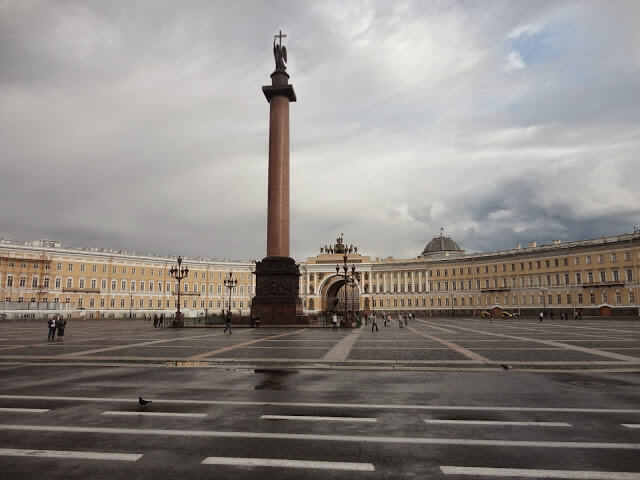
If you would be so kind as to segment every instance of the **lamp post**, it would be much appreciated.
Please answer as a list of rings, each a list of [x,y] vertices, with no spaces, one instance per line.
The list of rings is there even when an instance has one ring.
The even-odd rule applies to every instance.
[[[343,320],[346,320],[348,311],[348,288],[350,284],[356,285],[356,270],[355,265],[352,264],[349,274],[348,259],[346,252],[343,257],[343,263],[341,267],[339,263],[336,266],[336,274],[339,276],[344,278],[345,297],[344,306],[343,316]],[[342,271],[344,273],[339,273]]]
[[[133,299],[133,291],[134,290],[130,289],[130,311],[129,318],[132,318]]]
[[[187,266],[182,267],[182,258],[179,256],[177,260],[177,266],[178,267],[174,266],[169,270],[169,274],[178,281],[178,292],[177,307],[176,318],[171,326],[176,327],[181,327],[184,325],[182,319],[182,314],[180,310],[180,298],[181,288],[180,284],[181,280],[188,276],[189,270]]]
[[[545,290],[544,288],[540,288],[541,294],[543,301],[543,313],[546,318],[546,303]]]
[[[226,287],[229,291],[229,295],[228,312],[231,312],[231,300],[232,290],[236,287],[238,282],[237,278],[233,278],[233,274],[231,270],[228,275],[228,276],[225,277],[224,282],[225,289]]]

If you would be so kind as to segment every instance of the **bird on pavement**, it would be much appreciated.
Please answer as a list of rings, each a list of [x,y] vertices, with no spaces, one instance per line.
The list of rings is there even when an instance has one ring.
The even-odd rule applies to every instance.
[[[139,407],[145,408],[148,404],[152,403],[152,401],[146,400],[141,397],[139,397],[138,401]]]

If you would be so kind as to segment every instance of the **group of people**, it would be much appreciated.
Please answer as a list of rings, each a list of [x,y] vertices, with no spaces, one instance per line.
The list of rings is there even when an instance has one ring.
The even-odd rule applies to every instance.
[[[403,312],[398,312],[398,324],[399,328],[403,328],[407,326],[410,320],[413,321],[415,317],[413,313]],[[365,325],[367,325],[369,318],[372,320],[372,331],[378,331],[378,327],[376,321],[377,313],[374,311],[370,317],[365,314]],[[392,319],[391,314],[385,313],[384,311],[380,312],[384,322],[383,324],[386,328]]]
[[[153,322],[154,328],[158,328],[163,326],[164,318],[164,314],[160,314],[160,316],[159,316],[156,314],[154,314],[153,318]]]
[[[251,328],[258,328],[260,325],[260,315],[258,314],[252,314],[250,317],[250,324]]]
[[[574,320],[577,320],[582,319],[582,312],[578,310],[577,309],[574,313]],[[569,314],[567,313],[562,312],[560,315],[560,319],[563,320],[569,320]],[[539,321],[542,322],[545,316],[545,312],[541,311],[539,314]],[[550,319],[553,320],[554,318],[554,314],[552,310],[549,314]]]
[[[399,328],[403,328],[407,326],[409,321],[413,321],[415,317],[413,313],[403,312],[398,312],[398,322]],[[366,327],[370,319],[371,321],[371,331],[379,331],[377,323],[377,312],[375,311],[370,315],[367,313],[364,314],[364,324]],[[388,326],[392,319],[391,315],[382,311],[381,316],[384,322],[384,327]],[[337,330],[338,326],[339,326],[337,313],[334,312],[332,316],[332,326],[333,330]]]
[[[59,340],[62,340],[67,322],[62,315],[58,314],[49,319],[48,320],[48,340],[55,341],[56,331]]]

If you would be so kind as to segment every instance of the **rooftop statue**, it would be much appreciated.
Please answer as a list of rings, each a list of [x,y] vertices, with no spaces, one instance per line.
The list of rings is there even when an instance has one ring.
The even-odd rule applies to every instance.
[[[280,31],[279,34],[274,36],[273,49],[274,56],[276,67],[276,72],[285,72],[286,70],[287,54],[286,47],[282,45],[282,38],[287,36]],[[279,44],[276,44],[276,38],[279,38]]]

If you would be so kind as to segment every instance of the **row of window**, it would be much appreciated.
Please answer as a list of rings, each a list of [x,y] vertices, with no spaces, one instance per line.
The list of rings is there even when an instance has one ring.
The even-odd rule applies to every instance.
[[[201,308],[214,308],[214,302],[217,308],[220,308],[224,302],[224,308],[230,308],[228,299],[223,301],[219,300],[214,301],[196,300],[191,301],[192,308],[198,308],[198,302]],[[101,309],[106,307],[106,300],[101,297],[97,303],[95,298],[90,298],[87,305],[83,298],[77,300],[77,308],[95,308],[98,302]],[[116,308],[116,303],[121,308],[136,308],[136,303],[130,299],[128,303],[125,298],[121,298],[118,303],[114,297],[109,302],[111,308]],[[146,305],[150,308],[155,308],[162,309],[164,303],[166,308],[171,308],[171,300],[156,300],[154,305],[154,299],[148,299]],[[145,299],[139,299],[137,305],[141,308],[145,308]],[[188,308],[189,300],[183,300],[183,307]],[[244,301],[240,300],[238,303],[239,308],[244,308]],[[18,297],[17,303],[24,303],[24,297]],[[232,308],[236,308],[236,300],[231,301]],[[177,308],[177,301],[173,300],[173,308]],[[41,301],[48,304],[48,298],[43,298]],[[53,303],[59,303],[60,298],[55,298]],[[30,301],[35,304],[36,298],[32,297]],[[70,298],[66,298],[64,303],[70,303]],[[9,303],[11,300],[8,296],[5,300]]]
[[[154,284],[157,292],[162,292],[163,288],[163,283],[158,281],[156,285],[153,281],[139,281],[131,280],[129,286],[129,290],[127,290],[127,280],[120,280],[120,291],[124,291],[135,292],[138,284],[137,291],[144,292],[145,290],[149,292],[154,292]],[[41,285],[39,285],[39,276],[33,276],[31,280],[31,288],[50,288],[50,281],[49,277],[44,277]],[[207,294],[207,284],[199,284],[195,283],[191,285],[191,292]],[[213,295],[215,290],[219,295],[223,290],[223,284],[209,284],[208,292]],[[232,288],[232,294],[237,294],[244,295],[245,291],[245,285],[242,284]],[[27,284],[27,277],[23,275],[19,277],[18,288],[26,288]],[[14,275],[8,274],[6,280],[6,287],[14,287]],[[54,283],[54,289],[61,289],[62,277],[56,277]],[[78,288],[81,289],[87,288],[87,283],[83,277],[78,280]],[[91,279],[89,284],[91,289],[98,289],[98,279]],[[66,280],[65,288],[73,288],[73,277],[68,277]],[[117,291],[118,284],[118,280],[111,280],[111,291]],[[107,289],[107,280],[103,278],[100,282],[100,287],[103,291]],[[183,286],[183,292],[189,292],[189,283],[184,281]],[[171,294],[171,282],[166,282],[166,292]],[[250,295],[252,291],[252,285],[246,285],[246,293]],[[176,281],[173,288],[174,294],[177,290],[178,284]]]
[[[475,290],[497,288],[517,288],[572,285],[570,273],[543,276],[511,277],[509,282],[507,278],[481,279],[475,279]],[[592,271],[587,272],[585,279],[582,272],[575,272],[575,285],[592,284],[596,283],[618,282],[622,281],[619,270],[612,270],[608,276],[605,270],[593,273]],[[442,291],[473,290],[474,280],[445,280],[443,281],[429,281],[429,291]],[[401,284],[393,283],[390,288],[385,289],[385,284],[372,285],[372,293],[404,293],[406,288],[406,292],[411,293],[426,292],[426,284]],[[632,268],[627,268],[624,272],[626,282],[632,282],[634,277]]]
[[[521,270],[528,270],[545,268],[549,268],[569,265],[569,258],[567,257],[561,259],[557,258],[551,259],[523,262],[507,264],[501,264],[500,268],[501,272]],[[466,268],[466,275],[472,275],[473,268],[471,267],[451,268],[451,275],[455,276],[456,274],[463,275]],[[480,274],[482,269],[483,273],[490,273],[490,265],[484,265],[475,267],[475,274]],[[445,276],[449,276],[449,268],[443,269],[435,269],[435,277]],[[605,254],[600,254],[593,257],[599,263],[604,263],[605,259]],[[610,253],[610,262],[617,262],[618,258],[618,253]],[[592,264],[592,256],[588,255],[584,257],[584,264]],[[573,259],[573,265],[581,265],[581,257],[576,256]],[[631,261],[631,252],[627,251],[624,254],[624,261]],[[499,270],[499,265],[495,264],[491,266],[492,272],[497,273]],[[434,271],[430,270],[429,274],[432,278]]]
[[[585,300],[583,292],[574,296],[569,293],[563,294],[559,293],[544,295],[513,295],[511,304],[508,294],[501,299],[498,295],[493,297],[484,295],[484,305],[498,304],[516,306],[535,305],[539,306],[562,305],[583,305]],[[483,306],[483,297],[461,297],[453,297],[407,298],[400,298],[372,299],[373,308],[392,307],[414,307],[427,307],[427,302],[429,307],[470,306]],[[601,292],[597,299],[596,292],[592,291],[588,293],[589,303],[596,304],[598,300],[602,303],[609,303],[609,296],[606,290]],[[622,292],[616,289],[614,299],[616,304],[623,304]],[[629,304],[635,303],[635,294],[630,288],[626,293]]]
[[[144,268],[140,268],[139,274],[143,276],[147,275],[152,276],[156,275],[160,277],[164,276],[164,270],[160,269]],[[191,270],[186,278],[192,277],[195,279],[200,278],[205,279],[208,272]],[[138,274],[138,267],[120,267],[122,274],[127,274],[127,270],[133,275]],[[41,264],[36,261],[32,264],[34,269],[39,269],[43,264],[45,270],[50,270],[51,265],[48,261]],[[209,278],[212,279],[217,275],[217,279],[222,279],[222,273],[209,271]],[[76,264],[68,263],[66,271],[73,272]],[[79,271],[83,272],[87,271],[87,264],[79,264]],[[91,266],[91,272],[98,273],[98,265],[92,264]],[[56,263],[56,271],[62,271],[63,267],[63,263]],[[7,260],[8,267],[15,267],[15,260]],[[101,265],[101,273],[107,273],[108,269],[107,265]],[[21,261],[21,268],[28,268],[29,263],[26,261]],[[119,266],[112,266],[112,274],[117,274]],[[3,262],[0,259],[0,264]]]

